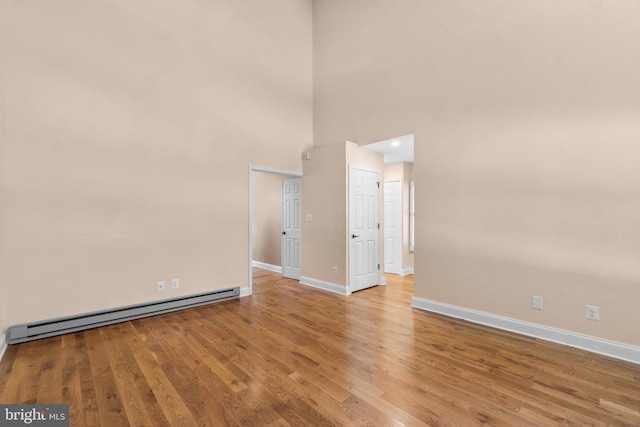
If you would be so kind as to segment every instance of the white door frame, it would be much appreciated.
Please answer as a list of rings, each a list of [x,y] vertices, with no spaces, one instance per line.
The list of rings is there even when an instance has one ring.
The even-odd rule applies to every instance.
[[[293,178],[296,177],[302,177],[302,173],[273,168],[253,165],[249,165],[248,170],[248,272],[247,287],[242,287],[241,290],[240,296],[252,295],[252,233],[253,215],[252,211],[253,181],[253,172],[263,172],[283,175],[287,175]]]
[[[380,187],[382,174],[380,170],[364,167],[357,166],[349,164],[348,189],[348,212],[347,219],[348,223],[347,250],[348,257],[347,268],[348,273],[347,278],[348,283],[347,290],[347,294],[352,293],[352,273],[351,269],[352,245],[352,238],[353,230],[351,230],[351,214],[352,210],[351,203],[351,178],[353,169],[363,171],[376,173],[378,177],[378,202],[376,205],[378,224],[380,224]],[[377,259],[376,261],[379,266],[381,263],[382,243],[381,234],[381,228],[378,226],[378,238]],[[382,268],[378,268],[377,285],[384,284],[383,277],[383,272]]]

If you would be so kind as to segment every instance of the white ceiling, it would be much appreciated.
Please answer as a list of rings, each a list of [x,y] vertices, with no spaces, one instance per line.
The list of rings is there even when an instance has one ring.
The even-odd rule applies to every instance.
[[[408,135],[402,136],[362,146],[360,147],[362,148],[384,154],[384,163],[387,164],[401,162],[414,163],[414,134],[410,134]],[[393,145],[391,144],[398,141],[398,145]]]

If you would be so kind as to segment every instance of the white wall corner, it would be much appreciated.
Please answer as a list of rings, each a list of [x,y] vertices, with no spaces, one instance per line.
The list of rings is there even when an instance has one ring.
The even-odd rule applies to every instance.
[[[402,270],[402,276],[406,276],[409,275],[414,274],[414,268],[412,267],[410,268],[406,268]]]
[[[281,266],[278,266],[261,262],[259,261],[252,260],[252,267],[260,268],[266,270],[281,274],[282,270]]]
[[[630,345],[581,334],[505,317],[452,305],[436,301],[413,297],[412,306],[419,309],[465,320],[471,322],[528,336],[588,351],[633,363],[640,364],[640,347]]]
[[[252,294],[252,292],[251,288],[247,287],[241,287],[240,292],[240,297],[243,297],[248,296]]]
[[[6,337],[6,331],[4,331],[0,333],[0,361],[1,361],[3,357],[8,346],[7,344]]]
[[[304,285],[310,286],[342,295],[349,295],[352,293],[347,289],[349,288],[342,285],[302,276],[300,279],[300,283]]]
[[[386,278],[385,276],[381,276],[379,281],[379,285],[386,285],[387,281],[386,283]]]

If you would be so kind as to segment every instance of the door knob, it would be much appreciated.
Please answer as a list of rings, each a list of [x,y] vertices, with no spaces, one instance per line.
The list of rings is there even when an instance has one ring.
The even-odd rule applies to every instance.
[[[284,231],[283,230],[282,235],[286,235],[286,231]]]
[[[350,237],[355,238],[360,237],[360,235],[351,234],[353,235]]]

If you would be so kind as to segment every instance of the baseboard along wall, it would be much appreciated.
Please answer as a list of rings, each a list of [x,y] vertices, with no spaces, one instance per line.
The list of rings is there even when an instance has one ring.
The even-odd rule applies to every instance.
[[[310,286],[321,289],[336,293],[342,295],[350,295],[351,293],[346,286],[307,277],[303,276],[300,279],[300,283],[304,285]]]
[[[252,263],[252,267],[260,268],[266,270],[281,274],[282,270],[281,266],[274,265],[258,261],[253,260]]]
[[[633,346],[577,333],[522,321],[514,319],[431,300],[414,297],[412,301],[412,306],[419,309],[465,320],[471,322],[536,338],[588,351],[633,363],[640,364],[640,347]]]

